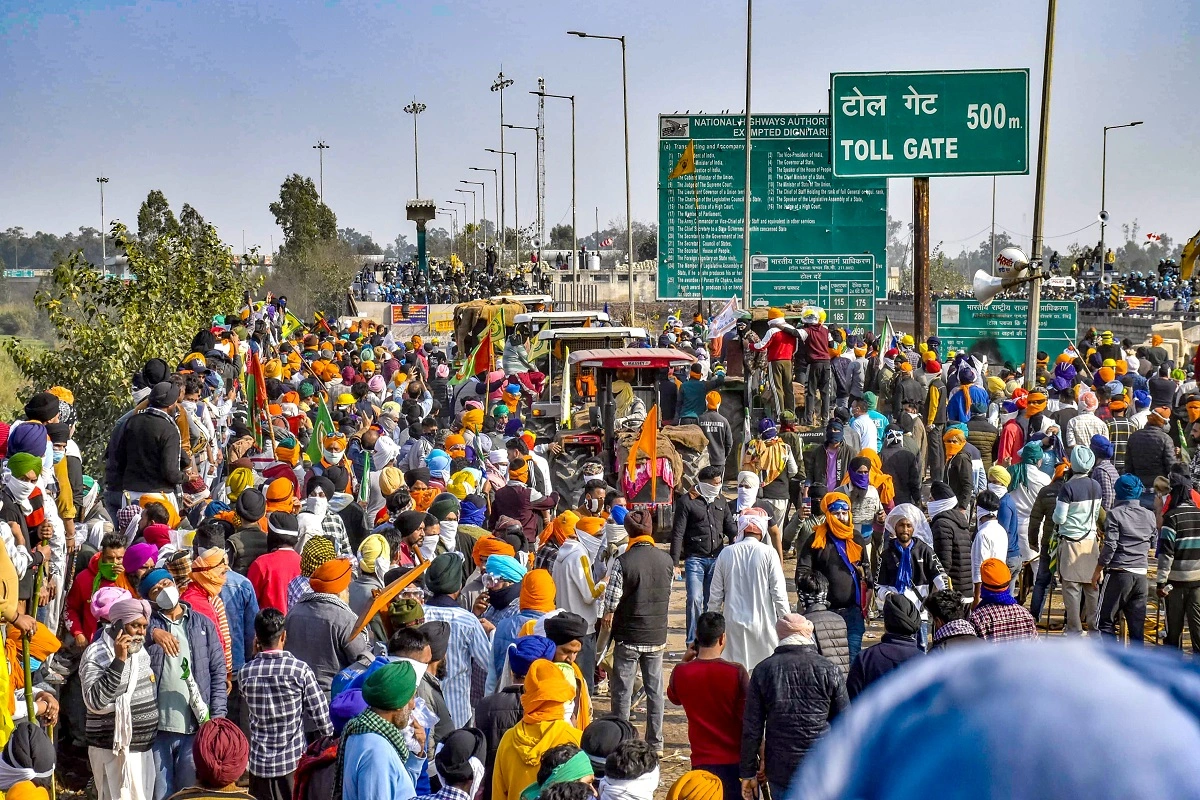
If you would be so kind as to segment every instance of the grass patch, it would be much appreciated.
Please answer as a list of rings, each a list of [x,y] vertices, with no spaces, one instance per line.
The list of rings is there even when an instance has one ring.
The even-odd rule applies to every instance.
[[[27,382],[3,345],[12,337],[0,336],[0,419],[11,421],[21,416],[23,412],[23,404],[19,398],[25,395],[28,389]]]

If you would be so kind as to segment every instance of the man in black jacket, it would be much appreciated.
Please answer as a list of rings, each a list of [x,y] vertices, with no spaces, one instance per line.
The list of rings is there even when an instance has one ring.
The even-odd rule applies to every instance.
[[[851,667],[847,682],[847,690],[851,699],[862,693],[869,685],[897,668],[909,659],[924,655],[915,638],[921,626],[920,612],[907,596],[896,593],[888,594],[884,603],[883,614],[885,633],[878,644],[860,651]]]
[[[117,461],[117,465],[122,487],[132,502],[147,493],[163,494],[170,498],[174,497],[177,486],[188,481],[184,469],[191,462],[182,452],[180,432],[173,415],[180,397],[180,386],[170,381],[163,381],[152,386],[148,399],[148,407],[128,420],[121,438]]]
[[[971,565],[972,532],[964,509],[960,504],[952,489],[946,483],[936,482],[931,486],[931,500],[928,507],[935,553],[951,582],[951,588],[965,592],[968,586],[973,593],[973,579]]]
[[[705,434],[708,440],[708,452],[710,465],[720,469],[723,476],[726,464],[733,448],[733,436],[731,428],[728,422],[719,410],[721,399],[720,392],[712,391],[707,394],[705,399],[707,410],[699,416],[697,424]]]
[[[848,706],[849,701],[842,673],[832,662],[817,652],[811,622],[799,614],[788,614],[778,620],[776,627],[780,642],[774,653],[756,666],[752,674],[744,711],[740,771],[744,796],[755,796],[758,786],[759,756],[765,740],[763,767],[773,797],[784,798],[797,767],[819,737],[827,731],[833,719]]]
[[[697,484],[686,494],[678,496],[675,504],[671,542],[671,555],[676,577],[685,576],[687,597],[686,610],[686,642],[689,647],[694,639],[696,620],[706,607],[715,563],[725,543],[736,537],[736,522],[727,501],[721,494],[723,468],[709,466],[700,470]]]
[[[919,455],[904,446],[904,433],[899,427],[893,424],[884,432],[884,447],[881,455],[882,471],[892,477],[895,491],[895,504],[919,504],[921,500],[922,473]]]
[[[1164,406],[1156,406],[1151,409],[1145,427],[1130,434],[1125,454],[1123,473],[1136,475],[1146,487],[1152,487],[1156,477],[1169,477],[1171,468],[1176,461],[1174,444],[1166,431],[1171,417],[1170,407]],[[1144,497],[1143,504],[1152,507],[1153,493],[1148,492]]]

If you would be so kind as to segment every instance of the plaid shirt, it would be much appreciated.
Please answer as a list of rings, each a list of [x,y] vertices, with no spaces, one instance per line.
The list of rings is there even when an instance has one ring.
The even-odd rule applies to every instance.
[[[335,545],[338,558],[346,558],[354,555],[351,549],[346,530],[342,519],[337,513],[329,512],[321,520],[322,534],[332,539]]]
[[[1115,502],[1115,485],[1119,476],[1112,462],[1106,459],[1098,459],[1089,475],[1099,484],[1101,491],[1101,505],[1106,510],[1111,509]]]
[[[614,613],[623,596],[623,573],[622,562],[618,559],[614,559],[609,569],[607,584],[603,598],[603,607],[598,610],[598,614],[602,617],[607,614]],[[647,645],[633,644],[622,642],[622,646],[640,653],[651,653],[666,649],[666,644],[658,645]]]
[[[249,769],[252,774],[265,778],[279,777],[294,772],[305,748],[305,730],[315,730],[324,735],[331,735],[333,731],[329,716],[327,699],[310,667],[285,650],[263,651],[241,668],[239,675],[242,693],[249,711],[250,739]]]
[[[1028,639],[1036,639],[1038,635],[1036,623],[1027,608],[1017,604],[1006,605],[1002,604],[983,602],[971,612],[969,619],[981,639],[994,642]]]
[[[452,786],[443,786],[439,792],[429,795],[418,796],[415,800],[470,800],[467,793],[459,789]]]
[[[447,675],[442,680],[443,695],[456,728],[466,727],[472,715],[471,686],[473,665],[484,671],[488,669],[491,662],[491,644],[478,617],[456,605],[440,605],[425,603],[425,621],[444,621],[450,625],[450,635],[446,658]]]
[[[1118,472],[1123,471],[1128,441],[1130,436],[1138,428],[1132,420],[1125,417],[1113,417],[1108,423],[1109,438],[1114,447],[1114,455],[1111,461]]]
[[[533,569],[544,569],[552,573],[561,547],[556,543],[549,540],[539,547],[535,552]]]

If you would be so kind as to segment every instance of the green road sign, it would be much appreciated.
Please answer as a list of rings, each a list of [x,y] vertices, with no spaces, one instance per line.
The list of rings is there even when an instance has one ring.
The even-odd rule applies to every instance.
[[[1019,174],[1029,173],[1029,69],[1004,69],[996,70],[862,73],[832,73],[830,91],[833,174],[840,177],[914,177]]]
[[[35,277],[34,269],[14,269],[10,268],[3,270],[3,277],[8,278],[31,278]]]
[[[864,316],[856,322],[853,302],[885,295],[887,198],[885,179],[834,179],[830,166],[828,115],[753,115],[751,178],[752,187],[751,258],[766,257],[752,272],[752,301],[759,305],[811,300],[828,309],[831,322],[844,308],[846,315],[840,324],[871,329],[874,317],[873,301],[856,311]],[[702,296],[716,300],[742,295],[743,222],[745,181],[744,118],[739,115],[660,115],[658,298],[668,301]],[[691,175],[667,179],[690,140],[695,144],[696,186]],[[699,195],[699,229],[694,206]],[[847,305],[830,306],[832,299]]]
[[[1027,334],[1028,300],[998,300],[985,307],[972,299],[957,300],[941,300],[937,301],[936,322],[943,357],[951,350],[986,353],[991,364],[1008,363],[1019,365],[1025,361]],[[1077,303],[1073,301],[1048,301],[1042,300],[1038,330],[1039,348],[1048,352],[1059,352],[1077,338]]]

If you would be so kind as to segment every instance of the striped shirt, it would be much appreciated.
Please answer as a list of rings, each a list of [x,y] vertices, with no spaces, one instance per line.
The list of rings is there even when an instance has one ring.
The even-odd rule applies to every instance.
[[[294,772],[305,748],[305,730],[316,731],[323,735],[332,735],[326,696],[321,689],[311,668],[285,650],[262,651],[239,671],[239,682],[249,713],[250,739],[249,771],[256,776],[266,778],[278,777]]]
[[[1168,510],[1164,516],[1157,549],[1158,564],[1157,583],[1161,585],[1169,582],[1189,582],[1200,581],[1200,509],[1189,501]]]
[[[130,708],[132,719],[132,736],[129,746],[131,752],[146,752],[150,749],[158,729],[157,686],[154,679],[149,655],[143,650],[135,657],[131,654],[127,661],[116,661],[112,636],[105,632],[83,652],[79,668],[83,700],[86,711],[85,738],[86,745],[109,751],[113,749],[117,699],[127,691],[130,679],[135,682]],[[137,675],[131,675],[135,665],[138,670]]]
[[[435,597],[425,604],[425,621],[444,621],[450,624],[450,637],[446,657],[446,675],[442,680],[443,694],[456,728],[466,727],[472,717],[471,688],[472,664],[484,671],[488,670],[491,658],[491,646],[487,635],[478,618],[472,613],[463,609],[447,597]]]

